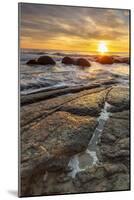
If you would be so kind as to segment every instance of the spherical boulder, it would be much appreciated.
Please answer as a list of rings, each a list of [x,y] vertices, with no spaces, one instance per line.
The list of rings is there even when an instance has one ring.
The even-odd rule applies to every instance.
[[[65,57],[62,59],[62,63],[69,65],[75,64],[75,60],[72,58],[65,56],[67,57]]]
[[[123,63],[130,64],[130,58],[129,57],[125,57],[124,59],[123,57]]]
[[[37,61],[33,59],[29,60],[26,64],[30,65],[34,65],[37,64]]]
[[[84,67],[88,67],[91,66],[90,62],[87,60],[83,58],[79,58],[78,60],[77,58],[76,65]]]
[[[52,65],[55,65],[56,63],[51,57],[47,56],[42,56],[38,58],[37,63],[40,65],[50,65],[48,64]]]
[[[110,56],[100,56],[95,60],[98,62],[102,64],[113,64],[114,62],[113,58]]]
[[[113,59],[114,63],[123,63],[130,64],[130,60],[129,57],[114,57]]]
[[[114,63],[122,63],[122,59],[121,61],[120,57],[114,57],[113,60]]]

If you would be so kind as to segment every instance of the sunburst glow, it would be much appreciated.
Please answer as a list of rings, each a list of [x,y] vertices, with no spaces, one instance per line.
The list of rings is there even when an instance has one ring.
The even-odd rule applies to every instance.
[[[106,42],[102,41],[100,43],[99,41],[98,48],[98,52],[103,54],[104,53],[108,52],[108,50]]]

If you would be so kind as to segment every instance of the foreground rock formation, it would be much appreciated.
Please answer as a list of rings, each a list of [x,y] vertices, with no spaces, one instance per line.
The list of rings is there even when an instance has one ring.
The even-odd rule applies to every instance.
[[[123,87],[113,82],[110,84],[104,84],[100,87],[91,87],[75,91],[75,93],[70,93],[70,89],[66,94],[59,92],[47,99],[39,98],[36,97],[42,95],[39,93],[33,94],[34,104],[33,102],[22,104],[21,109],[21,165],[20,169],[21,181],[21,196],[74,193],[104,191],[129,190],[129,140],[130,136],[129,129],[129,92],[128,88]],[[94,135],[96,128],[98,128],[98,119],[106,102],[110,105],[107,110],[109,116],[106,121],[101,123],[102,128],[98,137],[96,148],[96,155],[98,159],[97,163],[92,162],[93,158],[85,153],[88,151],[93,151],[88,146]],[[73,165],[69,165],[71,159],[74,160],[78,157],[78,161]],[[24,99],[28,97],[23,95],[23,102],[27,102]],[[87,161],[91,159],[91,163]],[[75,164],[79,166],[76,168]]]

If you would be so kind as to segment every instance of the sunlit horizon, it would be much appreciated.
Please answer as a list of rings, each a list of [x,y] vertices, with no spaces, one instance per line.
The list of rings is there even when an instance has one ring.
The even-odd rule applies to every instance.
[[[34,4],[29,4],[21,3],[20,32],[20,48],[27,49],[46,49],[63,51],[86,52],[94,52],[98,53],[98,45],[102,40],[107,46],[109,51],[105,51],[105,47],[99,52],[104,51],[103,53],[118,52],[129,52],[129,10],[94,8],[86,7],[88,8],[80,7],[58,6]]]
[[[89,48],[85,49],[80,48],[82,49],[75,48],[71,49],[67,48],[63,48],[65,49],[58,47],[60,48],[53,48],[41,46],[38,46],[34,45],[36,46],[29,45],[31,46],[27,46],[23,45],[20,41],[20,47],[21,49],[25,49],[29,50],[27,49],[31,50],[29,49],[38,50],[44,50],[59,51],[65,51],[80,52],[90,52],[88,53],[92,52],[97,53],[97,54],[102,53],[98,51],[98,49],[97,45],[95,45],[96,49],[95,47],[92,51],[92,49],[87,49]],[[129,47],[127,48],[122,50],[122,48],[120,49],[110,49],[109,47],[108,51],[104,52],[105,54],[118,53],[129,53]]]
[[[23,52],[23,50],[26,51],[31,51],[31,50],[39,52],[37,51],[45,51],[43,52],[47,51],[62,52],[70,52],[74,53],[72,52],[77,53],[83,53],[81,54],[88,53],[86,54],[90,53],[88,54],[92,53],[91,54],[101,55],[101,54],[98,50],[94,51],[88,51],[84,50],[86,51],[76,50],[65,50],[67,49],[63,50],[56,49],[52,49],[48,48],[50,49],[40,48],[20,48]],[[109,51],[102,54],[104,55],[119,54],[129,54],[129,51],[121,51],[123,52],[119,51],[121,52],[117,51]]]

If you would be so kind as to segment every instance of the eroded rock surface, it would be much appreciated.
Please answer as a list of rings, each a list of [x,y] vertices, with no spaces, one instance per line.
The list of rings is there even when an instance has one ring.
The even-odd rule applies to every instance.
[[[129,89],[125,87],[121,87],[117,86],[119,87],[113,87],[113,88],[110,92],[107,98],[107,102],[113,106],[114,107],[111,107],[110,111],[112,112],[116,111],[115,112],[126,110],[130,109],[129,108]]]
[[[21,107],[21,177],[21,192],[22,196],[56,194],[74,193],[87,192],[125,190],[129,190],[129,148],[130,144],[129,121],[129,89],[119,86],[110,86],[108,87],[91,89],[77,92],[78,93],[65,95],[42,101],[37,102]],[[68,165],[71,158],[77,154],[85,152],[92,138],[98,124],[98,118],[104,106],[105,102],[107,102],[111,105],[108,110],[110,113],[109,118],[104,125],[104,129],[100,132],[100,139],[96,150],[99,162],[94,165],[90,165],[83,170],[77,172],[75,177],[69,176],[73,169]]]
[[[103,106],[104,106],[105,98],[106,95],[109,90],[110,89],[107,89],[103,90],[99,92],[90,94],[91,95],[87,95],[76,99],[70,102],[69,102],[62,106],[61,110],[65,111],[78,115],[86,115],[95,116],[99,116],[99,112],[100,113]]]
[[[35,172],[40,173],[45,170],[52,171],[63,170],[67,165],[71,156],[86,149],[90,139],[91,139],[92,135],[97,123],[95,117],[81,117],[64,112],[55,112],[53,114],[38,122],[33,123],[31,127],[27,131],[23,131],[21,138],[22,150],[21,154],[22,170],[21,177],[22,175],[22,182],[27,182],[28,186],[31,177]]]

